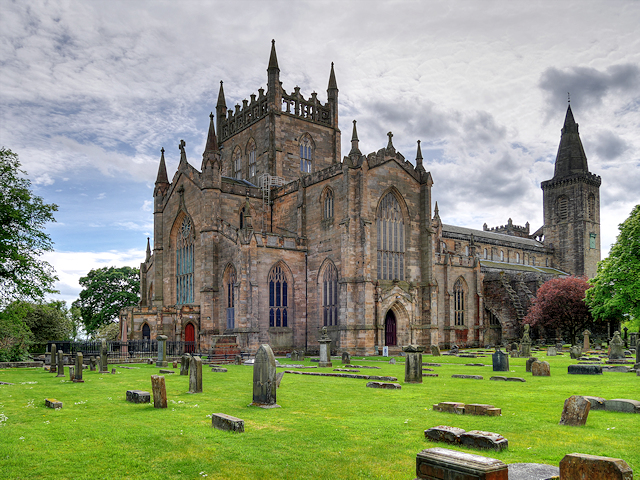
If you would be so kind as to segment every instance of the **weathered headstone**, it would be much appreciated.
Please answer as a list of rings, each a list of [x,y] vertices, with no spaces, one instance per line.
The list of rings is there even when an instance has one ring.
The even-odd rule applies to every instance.
[[[253,375],[253,405],[271,407],[277,406],[276,401],[276,366],[274,354],[270,346],[266,344],[262,344],[258,350],[255,357]]]
[[[244,420],[239,418],[224,414],[220,413],[216,413],[212,415],[212,427],[221,430],[226,431],[230,431],[238,433],[244,433]]]
[[[242,356],[240,354],[236,354],[234,360],[234,364],[237,365],[242,365]]]
[[[90,359],[90,371],[96,371],[96,360],[95,356],[91,356]]]
[[[284,372],[278,372],[276,375],[276,388],[280,388],[280,385],[282,380],[284,376]]]
[[[64,371],[64,355],[62,350],[58,350],[57,359],[57,364],[58,362],[57,369],[57,376],[55,377],[63,377],[65,376]]]
[[[145,391],[137,390],[128,390],[126,393],[126,401],[134,403],[150,403],[150,393]]]
[[[471,478],[481,480],[508,480],[508,466],[499,460],[437,447],[424,450],[418,453],[416,459],[416,480],[453,479]]]
[[[636,362],[635,367],[636,369],[640,369],[640,342],[639,340],[639,344],[636,348]]]
[[[68,368],[69,376],[69,380],[73,382],[75,379],[75,367],[73,366],[69,366]]]
[[[402,349],[406,356],[405,363],[405,376],[404,383],[422,383],[422,352],[424,351],[424,347],[417,345],[407,345]]]
[[[346,365],[351,363],[350,354],[347,352],[343,352],[342,355],[342,363]]]
[[[172,367],[175,369],[176,367],[177,369],[178,363],[177,361],[173,361],[172,363]]]
[[[530,357],[526,362],[526,372],[531,372],[532,366],[533,363],[539,359],[536,357]]]
[[[629,413],[640,413],[640,401],[635,400],[631,399],[612,399],[610,400],[605,400],[605,410],[610,411]]]
[[[499,346],[496,346],[496,350],[492,355],[493,371],[509,371],[509,358],[506,353],[501,351]]]
[[[560,464],[560,479],[565,480],[633,480],[633,471],[624,460],[615,458],[605,457],[576,453],[565,455]]]
[[[438,345],[431,345],[430,347],[432,356],[439,356],[441,355],[440,350]]]
[[[633,332],[629,334],[630,338],[630,341],[629,346],[632,348],[636,348],[638,344],[637,340],[638,334],[639,333]]]
[[[187,375],[189,374],[189,370],[190,356],[189,354],[183,354],[181,357],[181,362],[180,375]]]
[[[154,402],[154,408],[167,408],[167,398],[166,393],[165,380],[164,376],[155,375],[151,375],[152,389],[153,396]]]
[[[583,349],[585,352],[589,350],[590,348],[590,342],[589,335],[590,337],[590,332],[589,330],[585,330],[583,333],[584,338],[583,343]]]
[[[617,330],[614,334],[612,339],[609,345],[609,360],[625,359],[624,350],[624,344],[620,336],[620,334]]]
[[[557,356],[557,347],[555,346],[549,346],[547,350],[547,356]]]
[[[396,364],[396,360],[395,358],[391,358],[388,363],[391,364],[395,365]]]
[[[498,451],[508,448],[508,440],[501,435],[496,433],[477,430],[473,430],[464,433],[460,435],[460,444],[466,447],[484,449],[490,449]]]
[[[332,367],[332,363],[330,359],[330,354],[331,340],[327,333],[327,328],[323,326],[321,336],[318,341],[320,345],[320,349],[319,356],[320,356],[319,367]]]
[[[45,401],[45,407],[50,408],[56,409],[60,409],[64,407],[62,402],[52,398],[46,398]]]
[[[103,339],[101,342],[100,359],[100,372],[103,373],[108,373],[108,366],[107,345],[106,340]]]
[[[466,432],[464,429],[450,426],[441,425],[434,427],[430,428],[424,431],[425,437],[429,440],[436,442],[442,442],[452,444],[459,444],[459,437],[461,434]]]
[[[453,345],[450,349],[449,353],[453,355],[455,355],[459,354],[459,349],[458,345]]]
[[[530,356],[531,348],[531,340],[529,332],[530,330],[530,325],[524,325],[524,331],[520,347],[520,356],[526,358]]]
[[[550,376],[550,364],[545,361],[536,361],[532,363],[532,376]]]
[[[157,338],[158,352],[158,356],[156,366],[161,367],[167,367],[168,365],[166,354],[166,342],[168,338],[166,335],[158,335]]]
[[[601,365],[594,365],[579,364],[575,365],[568,365],[568,374],[579,375],[602,375],[603,369]]]
[[[202,393],[203,389],[202,382],[202,359],[198,356],[191,356],[190,360],[189,377],[189,393]]]
[[[582,396],[573,395],[564,401],[564,407],[561,416],[560,425],[579,426],[585,426],[591,405],[590,401],[589,401]]]
[[[577,359],[581,357],[582,355],[582,351],[581,347],[580,347],[576,345],[570,347],[570,355],[571,359]]]
[[[79,383],[84,383],[83,376],[83,355],[80,351],[76,355],[75,371],[75,375],[74,382]]]
[[[50,373],[55,373],[56,371],[56,363],[57,365],[56,356],[56,345],[57,344],[53,343],[50,348]]]

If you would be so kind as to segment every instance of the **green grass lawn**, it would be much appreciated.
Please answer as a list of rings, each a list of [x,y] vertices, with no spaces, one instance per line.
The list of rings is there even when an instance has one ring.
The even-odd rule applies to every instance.
[[[169,408],[155,410],[152,404],[133,404],[125,401],[126,389],[151,390],[150,376],[160,370],[155,366],[134,364],[135,370],[117,368],[117,375],[85,371],[83,384],[69,382],[41,369],[0,369],[0,380],[15,385],[0,385],[0,479],[98,479],[102,478],[161,479],[413,479],[417,452],[435,446],[450,447],[425,441],[423,430],[440,424],[496,432],[509,439],[509,449],[502,452],[468,450],[460,447],[455,449],[497,458],[507,463],[534,462],[558,465],[564,454],[577,452],[622,458],[640,474],[640,414],[592,411],[585,427],[558,426],[564,400],[573,394],[640,400],[640,377],[627,373],[606,373],[600,376],[568,376],[566,367],[573,362],[567,355],[547,358],[543,352],[538,357],[551,363],[551,377],[533,377],[525,371],[525,359],[510,359],[511,373],[502,372],[494,374],[525,377],[526,383],[488,381],[493,374],[490,356],[477,359],[423,356],[423,361],[441,363],[442,367],[433,367],[439,378],[425,377],[423,384],[404,384],[404,363],[390,364],[377,358],[365,360],[351,359],[354,364],[381,366],[381,370],[360,370],[364,374],[397,376],[402,390],[365,389],[366,380],[285,374],[276,399],[281,408],[265,409],[247,406],[252,402],[252,367],[228,365],[228,373],[213,373],[203,366],[203,394],[189,394],[187,376],[165,375]],[[432,404],[444,401],[492,404],[502,409],[501,417],[466,416],[432,411]],[[245,433],[236,434],[211,428],[211,413],[225,413],[245,420]],[[44,398],[56,398],[64,403],[62,410],[45,409]],[[484,380],[452,379],[451,374],[483,374]],[[463,364],[482,362],[490,366],[474,367]],[[311,370],[331,372],[331,367]],[[334,360],[334,368],[342,365]]]

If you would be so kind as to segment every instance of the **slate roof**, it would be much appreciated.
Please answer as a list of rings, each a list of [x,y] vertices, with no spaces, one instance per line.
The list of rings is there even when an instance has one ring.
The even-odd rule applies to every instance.
[[[567,273],[554,268],[548,267],[527,265],[485,260],[480,260],[481,268],[487,268],[503,270],[513,270],[517,271],[549,274],[558,275],[568,275]]]
[[[511,244],[511,245],[516,244],[529,247],[545,248],[544,244],[534,239],[486,231],[482,230],[478,230],[462,227],[443,224],[443,234],[447,233],[469,237],[473,235],[475,240],[482,243],[484,238],[492,243]]]

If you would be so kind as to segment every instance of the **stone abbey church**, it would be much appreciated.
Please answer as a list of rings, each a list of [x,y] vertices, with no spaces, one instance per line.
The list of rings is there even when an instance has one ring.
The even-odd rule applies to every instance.
[[[317,351],[321,327],[327,326],[333,350],[370,355],[386,346],[395,354],[405,344],[478,346],[513,340],[521,335],[520,323],[541,283],[562,274],[594,276],[600,256],[599,207],[600,177],[591,173],[570,106],[563,125],[553,178],[542,183],[544,225],[537,230],[511,224],[478,230],[444,224],[431,197],[432,175],[425,169],[418,141],[415,165],[395,149],[391,132],[380,151],[362,154],[354,120],[350,152],[342,158],[338,90],[333,64],[329,76],[326,104],[314,92],[306,99],[297,86],[288,94],[280,82],[276,50],[273,42],[267,69],[267,87],[228,110],[222,83],[199,170],[189,162],[181,141],[179,166],[169,182],[163,149],[154,190],[154,235],[141,268],[141,303],[121,313],[121,339],[153,339],[162,334],[175,341],[195,341],[202,352],[231,336],[242,351],[255,353],[260,344],[269,343],[276,352],[296,350]]]

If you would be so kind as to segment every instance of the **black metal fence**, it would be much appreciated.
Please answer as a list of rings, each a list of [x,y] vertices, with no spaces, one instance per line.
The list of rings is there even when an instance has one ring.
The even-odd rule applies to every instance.
[[[129,340],[127,341],[106,341],[108,360],[127,362],[132,360],[157,357],[158,347],[158,340]],[[101,341],[84,341],[80,342],[68,341],[48,341],[46,352],[50,352],[52,343],[56,345],[56,350],[62,350],[64,354],[69,354],[74,355],[81,351],[85,359],[91,356],[99,356],[102,343]],[[199,353],[196,342],[190,342],[166,341],[166,356],[171,357],[180,356],[185,353]]]

